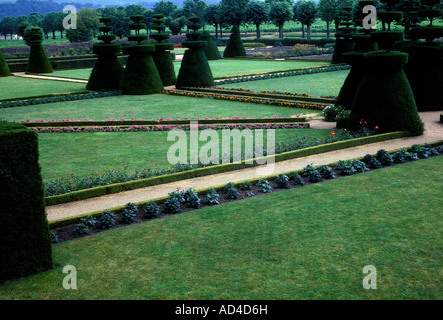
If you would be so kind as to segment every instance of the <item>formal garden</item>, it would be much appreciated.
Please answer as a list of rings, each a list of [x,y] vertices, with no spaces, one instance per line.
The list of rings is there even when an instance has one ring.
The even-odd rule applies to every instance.
[[[147,24],[146,11],[128,13],[124,37],[115,23],[116,12],[98,9],[96,38],[86,42],[73,42],[71,52],[57,53],[63,40],[56,40],[59,30],[53,29],[53,39],[47,39],[48,30],[35,26],[26,29],[26,45],[12,46],[13,40],[0,40],[0,179],[2,208],[0,216],[1,246],[0,299],[163,300],[353,300],[442,299],[441,225],[443,145],[443,29],[441,3],[437,0],[408,1],[366,0],[338,4],[339,21],[322,17],[319,4],[312,22],[297,18],[297,8],[313,4],[306,0],[290,5],[284,0],[266,7],[268,20],[243,25],[233,0],[222,0],[219,6],[232,5],[232,23],[218,23],[208,18],[213,5],[207,6],[208,16],[189,15],[183,23],[182,35],[173,31],[178,19],[161,10],[153,11]],[[367,28],[363,7],[377,5],[377,28]],[[378,277],[365,288],[365,266],[375,266]],[[74,266],[77,275],[66,284],[65,266]],[[295,21],[279,20],[288,5]],[[253,1],[243,9],[260,11],[260,5]]]

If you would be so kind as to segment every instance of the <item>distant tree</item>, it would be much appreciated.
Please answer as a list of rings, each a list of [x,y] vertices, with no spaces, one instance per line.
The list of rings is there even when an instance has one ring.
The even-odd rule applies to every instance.
[[[276,1],[272,3],[271,4],[269,14],[269,19],[273,21],[279,28],[279,38],[283,38],[283,27],[285,22],[291,20],[293,17],[293,10],[291,6],[287,1],[283,0],[284,1]]]
[[[183,28],[186,24],[189,21],[183,16],[181,16],[174,18],[172,16],[167,18],[165,24],[170,30],[173,35],[177,35],[180,34]]]
[[[257,39],[260,38],[260,25],[265,22],[269,20],[268,9],[268,8],[265,4],[265,3],[254,0],[248,4],[248,6],[246,12],[246,21],[252,23],[256,26],[256,35]]]
[[[224,22],[230,25],[234,26],[234,25],[238,26],[242,23],[246,21],[246,10],[249,0],[220,0],[220,13],[223,18]]]
[[[330,36],[330,24],[336,19],[338,14],[339,14],[340,9],[338,6],[338,2],[335,0],[320,0],[319,3],[318,8],[319,16],[325,23],[326,21],[327,29],[327,38],[331,37]]]
[[[167,1],[161,0],[155,4],[153,8],[153,12],[156,14],[162,14],[166,17],[170,16],[174,10],[178,9],[178,6],[171,1]]]
[[[100,12],[92,9],[87,8],[83,8],[82,10],[77,13],[77,29],[68,29],[66,32],[66,36],[70,42],[84,42],[91,41],[96,35],[100,26],[99,17],[100,19]]]
[[[6,37],[9,33],[11,41],[13,39],[13,35],[16,31],[17,20],[16,18],[8,17],[4,17],[0,22],[0,33],[4,35]]]
[[[218,4],[211,4],[206,7],[206,8],[204,16],[204,19],[207,23],[215,26],[215,34],[217,39],[218,37],[218,32],[220,26],[220,32],[222,38],[222,29],[224,21],[221,12],[221,6]]]
[[[296,7],[297,12],[296,15],[298,21],[299,21],[307,27],[307,38],[310,39],[311,37],[311,31],[310,27],[314,22],[317,17],[318,13],[318,11],[317,6],[315,2],[311,0],[303,0],[299,2],[298,3]]]
[[[56,26],[58,14],[57,12],[52,12],[47,14],[43,17],[42,26],[43,31],[47,38],[49,33],[53,33],[52,34],[53,39],[56,39],[56,36],[57,26]]]
[[[204,18],[204,14],[207,7],[208,6],[204,0],[184,0],[183,5],[183,13],[186,18],[194,17],[198,17],[200,18],[200,22],[204,27],[205,22]]]
[[[143,15],[147,8],[141,5],[129,5],[125,7],[124,10],[127,16],[129,17],[133,15]]]
[[[101,12],[102,17],[110,17],[111,19],[110,25],[113,29],[112,33],[121,39],[129,34],[130,31],[129,26],[130,20],[123,7],[105,7]]]

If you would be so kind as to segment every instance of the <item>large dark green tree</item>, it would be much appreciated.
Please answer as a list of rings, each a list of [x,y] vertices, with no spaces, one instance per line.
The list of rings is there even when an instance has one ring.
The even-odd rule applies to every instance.
[[[256,0],[252,0],[248,5],[246,12],[246,21],[255,25],[256,27],[256,35],[257,39],[261,37],[260,29],[260,25],[264,23],[269,20],[269,12],[268,8],[264,3]]]
[[[178,9],[178,6],[171,1],[167,1],[161,0],[154,5],[153,9],[152,9],[155,14],[162,14],[166,17],[170,16],[172,13],[173,12]]]
[[[311,0],[302,0],[296,4],[296,19],[306,26],[307,28],[307,39],[311,39],[311,26],[315,21],[318,16],[318,10],[317,6],[315,2]]]
[[[326,23],[327,29],[327,38],[331,37],[330,36],[330,24],[335,21],[336,18],[339,13],[339,9],[340,9],[336,0],[321,0],[319,1],[318,10],[318,14],[321,19],[322,20]]]
[[[286,21],[290,21],[293,17],[293,11],[291,5],[285,0],[281,0],[283,1],[276,1],[270,4],[269,19],[273,21],[279,28],[279,38],[283,38],[283,28],[284,24]]]
[[[249,0],[221,0],[220,5],[220,13],[226,23],[233,26],[240,26],[240,24],[246,21],[246,12]]]

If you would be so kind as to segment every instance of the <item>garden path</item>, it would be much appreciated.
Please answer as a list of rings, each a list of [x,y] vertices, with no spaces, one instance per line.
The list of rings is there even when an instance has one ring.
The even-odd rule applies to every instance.
[[[167,196],[170,192],[191,187],[198,189],[223,185],[229,182],[235,182],[263,175],[257,172],[257,167],[253,167],[229,172],[200,177],[133,190],[69,203],[46,207],[49,221],[100,211],[124,205],[129,202],[137,202],[149,200]],[[378,150],[383,149],[388,151],[408,147],[414,144],[430,143],[439,140],[443,140],[443,123],[439,122],[440,115],[443,111],[434,111],[432,112],[420,112],[420,115],[425,124],[425,131],[422,136],[401,138],[340,150],[294,159],[279,162],[275,163],[273,174],[282,173],[295,170],[301,170],[307,165],[311,163],[316,166],[365,156],[367,154],[375,154]],[[322,120],[311,120],[311,128],[328,128],[333,129],[335,123],[325,122]]]

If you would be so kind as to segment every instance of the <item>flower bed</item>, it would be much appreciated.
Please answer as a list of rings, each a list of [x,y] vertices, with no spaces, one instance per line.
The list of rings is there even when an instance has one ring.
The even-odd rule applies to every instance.
[[[322,110],[329,105],[324,104],[314,103],[307,103],[296,101],[279,100],[262,98],[247,97],[230,95],[211,93],[207,93],[195,92],[180,90],[165,90],[161,92],[163,93],[173,95],[187,96],[191,97],[210,98],[218,100],[226,100],[242,102],[258,104],[263,104],[280,106],[287,107],[306,109],[318,110]]]

